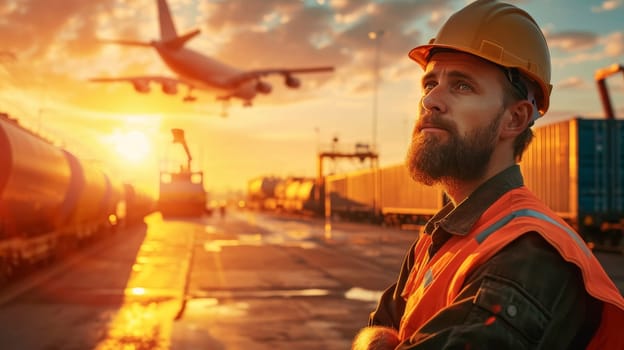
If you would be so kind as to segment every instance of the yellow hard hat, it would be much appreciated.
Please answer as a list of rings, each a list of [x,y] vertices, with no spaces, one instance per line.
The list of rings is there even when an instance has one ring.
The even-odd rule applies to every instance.
[[[468,5],[451,16],[442,27],[435,38],[431,39],[429,44],[416,47],[410,51],[409,56],[424,68],[429,60],[430,51],[435,48],[445,48],[469,53],[508,68],[516,68],[527,78],[535,82],[539,87],[539,91],[535,91],[535,99],[541,116],[548,110],[550,93],[552,89],[550,82],[551,72],[550,53],[544,36],[537,23],[527,12],[512,5],[493,0],[478,0]]]

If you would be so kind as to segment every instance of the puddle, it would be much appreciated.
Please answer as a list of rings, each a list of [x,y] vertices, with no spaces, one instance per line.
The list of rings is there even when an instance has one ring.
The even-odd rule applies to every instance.
[[[204,242],[204,249],[209,252],[220,252],[224,246],[237,246],[241,245],[239,240],[209,240]]]
[[[206,240],[203,245],[205,250],[209,252],[220,252],[223,247],[234,246],[251,246],[274,245],[278,245],[292,247],[298,247],[304,249],[313,249],[318,247],[317,243],[305,240],[290,240],[280,235],[276,234],[263,235],[261,234],[242,234],[237,236],[237,239],[219,240]]]
[[[363,289],[364,288],[354,287],[345,292],[345,298],[351,300],[377,302],[383,293],[383,291],[375,291]]]
[[[214,298],[203,298],[190,300],[186,303],[186,313],[198,313],[211,316],[221,316],[238,317],[248,315],[249,304],[245,302],[238,302],[222,304],[219,303],[218,299]]]
[[[326,289],[318,289],[312,288],[310,289],[301,289],[279,290],[255,290],[237,291],[234,293],[230,291],[222,291],[200,292],[194,294],[195,297],[206,299],[211,299],[215,298],[217,299],[246,298],[261,298],[284,297],[314,297],[330,295],[330,291]],[[208,298],[207,295],[209,295],[214,298]],[[192,299],[196,301],[200,299]]]

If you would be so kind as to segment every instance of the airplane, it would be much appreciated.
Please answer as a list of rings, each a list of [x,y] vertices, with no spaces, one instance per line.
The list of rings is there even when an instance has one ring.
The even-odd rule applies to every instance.
[[[269,94],[272,90],[272,85],[260,78],[271,75],[283,75],[284,83],[288,88],[298,88],[301,84],[301,80],[292,74],[331,72],[335,68],[331,66],[310,67],[289,69],[285,68],[273,68],[249,70],[242,70],[231,66],[193,50],[184,47],[187,41],[199,34],[200,30],[196,29],[182,35],[178,35],[166,0],[157,0],[161,39],[148,42],[142,42],[126,40],[100,40],[107,43],[154,48],[167,66],[176,73],[177,77],[156,76],[152,75],[111,78],[90,78],[91,82],[128,82],[132,84],[135,90],[140,93],[149,93],[152,82],[160,85],[162,91],[166,94],[174,95],[178,93],[178,85],[186,86],[188,89],[183,101],[192,102],[197,99],[192,93],[194,89],[218,91],[217,100],[224,101],[224,108],[231,98],[237,98],[243,100],[243,106],[251,106],[253,101],[257,94]]]

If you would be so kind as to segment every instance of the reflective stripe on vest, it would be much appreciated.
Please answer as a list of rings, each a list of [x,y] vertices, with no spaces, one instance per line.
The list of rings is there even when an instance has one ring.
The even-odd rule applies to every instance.
[[[505,246],[527,232],[537,232],[553,246],[565,260],[575,265],[580,269],[587,292],[593,297],[604,303],[601,325],[594,336],[588,349],[624,349],[624,334],[620,332],[624,325],[624,299],[582,238],[553,212],[523,186],[506,193],[489,208],[466,236],[452,236],[429,261],[420,254],[415,263],[401,295],[406,300],[406,305],[399,329],[400,339],[405,340],[412,336],[437,313],[451,304],[460,291],[468,274],[498,252]],[[419,253],[426,252],[431,243],[430,236],[421,237],[415,250]]]
[[[573,231],[554,220],[550,217],[540,212],[529,209],[521,209],[513,212],[502,218],[484,230],[475,237],[475,240],[480,244],[492,234],[501,228],[515,218],[524,217],[530,217],[543,220],[558,227],[567,233],[579,246],[587,256],[591,256],[591,252],[583,240]],[[431,269],[428,269],[425,273],[423,283],[423,287],[425,288],[433,281],[433,273]]]
[[[513,212],[502,218],[484,230],[475,237],[475,240],[480,244],[493,233],[501,228],[515,218],[522,217],[530,217],[539,219],[545,221],[558,227],[566,232],[579,246],[587,256],[590,256],[592,253],[576,232],[573,231],[543,213],[530,209],[521,209]]]

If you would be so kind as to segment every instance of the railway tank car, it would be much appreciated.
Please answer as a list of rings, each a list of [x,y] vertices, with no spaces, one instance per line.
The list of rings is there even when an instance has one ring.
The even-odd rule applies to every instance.
[[[81,161],[76,156],[66,151],[65,152],[70,168],[71,179],[69,189],[66,195],[63,208],[70,213],[67,217],[59,226],[62,230],[74,235],[79,239],[86,238],[96,233],[100,230],[107,229],[116,221],[111,220],[110,216],[114,214],[112,208],[114,200],[120,200],[120,198],[115,198],[112,187],[112,184],[107,175],[95,165]]]
[[[316,193],[316,181],[314,178],[304,177],[289,177],[283,181],[283,191],[277,191],[278,195],[277,200],[283,211],[290,213],[313,214],[320,211],[320,203],[314,199],[315,191]]]
[[[273,176],[262,176],[251,179],[247,183],[247,189],[246,204],[247,208],[254,210],[275,210],[277,207],[277,200],[275,195],[276,187],[282,180],[281,178]]]
[[[123,192],[124,200],[122,212],[126,213],[125,214],[124,224],[131,226],[143,223],[143,218],[147,215],[156,211],[157,209],[157,201],[154,195],[153,195],[142,186],[137,186],[136,184],[124,183],[123,186]]]
[[[284,178],[272,176],[261,176],[252,179],[247,182],[247,190],[245,206],[250,210],[271,211],[275,211],[294,214],[317,215],[321,215],[322,205],[323,201],[316,198],[317,192],[317,179],[309,177],[288,177]]]
[[[77,249],[86,239],[101,233],[109,232],[128,221],[126,210],[135,216],[148,214],[154,211],[153,204],[155,200],[140,193],[133,198],[131,204],[127,204],[128,190],[120,182],[113,179],[95,165],[81,160],[67,150],[62,149],[20,125],[16,119],[0,112],[0,282],[7,279],[22,267],[28,267],[48,260],[66,249]]]
[[[64,152],[42,138],[21,127],[16,120],[1,114],[0,122],[0,282],[11,276],[17,269],[50,259],[57,248],[60,238],[50,232],[56,232],[68,217],[73,209],[66,201],[71,182],[71,170]]]

